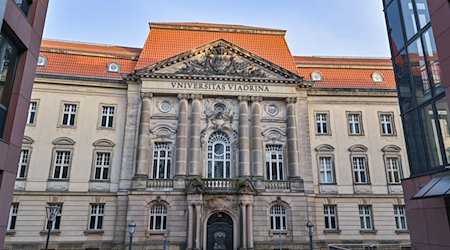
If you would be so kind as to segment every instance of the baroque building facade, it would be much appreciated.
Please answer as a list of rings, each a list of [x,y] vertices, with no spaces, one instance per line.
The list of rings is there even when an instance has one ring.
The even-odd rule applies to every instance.
[[[11,207],[5,248],[10,249],[42,247],[45,242],[46,225],[45,206],[51,204],[60,206],[61,210],[52,226],[51,248],[64,249],[119,249],[128,243],[127,221],[135,221],[137,225],[133,243],[136,249],[161,249],[165,244],[171,249],[266,249],[277,248],[300,249],[308,244],[307,221],[315,223],[313,237],[316,248],[326,248],[329,243],[409,243],[409,237],[405,217],[400,179],[409,175],[407,166],[392,69],[387,59],[292,57],[284,38],[285,31],[244,26],[196,23],[150,23],[151,30],[143,49],[47,40],[43,41],[19,164],[14,199]]]

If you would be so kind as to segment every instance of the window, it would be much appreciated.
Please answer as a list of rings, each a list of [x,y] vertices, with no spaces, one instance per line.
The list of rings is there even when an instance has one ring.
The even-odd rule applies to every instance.
[[[152,231],[157,231],[166,230],[167,213],[167,209],[166,206],[162,205],[156,205],[151,207],[150,214],[149,230]]]
[[[26,178],[27,168],[28,168],[29,154],[29,150],[27,149],[22,149],[20,155],[20,156],[16,179],[21,179]]]
[[[348,116],[348,124],[349,134],[352,135],[361,135],[363,134],[362,129],[361,118],[361,114],[359,113],[348,113],[347,118]]]
[[[392,114],[380,114],[379,116],[380,120],[381,132],[382,135],[394,135],[395,133],[394,131],[393,116]]]
[[[388,180],[388,184],[400,184],[400,178],[401,178],[400,174],[399,159],[396,157],[386,157],[385,161],[386,165],[387,175]]]
[[[0,138],[3,138],[3,134],[6,123],[7,114],[13,87],[18,59],[19,59],[19,50],[17,46],[9,39],[3,31],[2,31],[0,35]]]
[[[394,206],[394,211],[396,227],[397,230],[407,230],[407,225],[405,211],[405,207],[404,205],[400,205],[398,206]]]
[[[156,179],[166,179],[170,178],[170,174],[172,155],[172,144],[167,142],[156,142],[154,146],[153,165],[153,178]]]
[[[329,184],[334,183],[334,170],[331,156],[321,156],[318,158],[319,164],[319,180],[321,184]]]
[[[209,137],[207,150],[208,164],[208,178],[230,178],[231,174],[231,146],[229,136],[224,132],[220,132],[215,132]]]
[[[70,166],[70,162],[71,152],[69,151],[61,151],[57,150],[55,155],[54,164],[54,169],[53,176],[52,174],[53,179],[67,179],[68,177],[69,170]]]
[[[362,230],[373,230],[374,228],[372,220],[372,207],[367,205],[360,205],[359,207],[360,225]]]
[[[107,72],[115,73],[119,73],[120,71],[120,66],[119,64],[114,62],[111,62],[107,64]]]
[[[26,16],[28,16],[29,11],[30,7],[32,4],[32,0],[14,0],[16,4],[22,11],[25,15]]]
[[[326,135],[330,134],[328,126],[329,126],[328,121],[328,113],[317,113],[315,114],[316,124],[316,134],[321,135]]]
[[[27,120],[27,124],[35,124],[36,115],[37,107],[37,102],[35,101],[31,101],[29,105]]]
[[[287,230],[287,225],[286,210],[284,206],[280,205],[273,205],[271,208],[270,212],[271,222],[271,230],[282,231]]]
[[[368,179],[368,175],[366,163],[366,158],[364,157],[355,156],[353,157],[352,158],[352,164],[354,179],[354,183],[357,184],[367,184],[369,183]]]
[[[101,125],[102,128],[113,128],[114,126],[114,121],[115,107],[113,106],[102,106]]]
[[[49,224],[47,219],[46,229],[48,230],[49,228],[52,230],[60,230],[61,219],[62,215],[62,204],[60,203],[48,203],[48,206],[58,206],[59,208],[58,212],[56,215],[55,220],[50,223]]]
[[[63,107],[63,112],[61,124],[63,126],[74,126],[75,124],[77,108],[77,105],[75,104],[64,104]]]
[[[8,219],[7,230],[15,230],[15,227],[17,218],[19,203],[12,203],[10,207],[9,215]]]
[[[104,204],[91,204],[91,209],[89,223],[89,230],[99,230],[103,229],[103,222],[104,208]]]
[[[266,171],[267,171],[266,175],[268,180],[282,180],[284,179],[283,174],[283,154],[282,145],[266,145],[265,151],[266,161]]]
[[[96,152],[95,170],[94,177],[95,180],[108,180],[109,178],[109,174],[111,155],[109,152]]]
[[[337,216],[337,206],[335,205],[324,205],[324,216],[325,226],[325,230],[336,230],[338,229]]]
[[[39,55],[38,57],[37,66],[46,66],[48,60],[47,57],[46,57],[43,55]]]

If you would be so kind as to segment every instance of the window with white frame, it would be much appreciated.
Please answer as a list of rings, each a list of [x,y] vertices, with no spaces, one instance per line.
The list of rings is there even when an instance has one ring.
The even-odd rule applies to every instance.
[[[352,135],[362,135],[362,129],[361,114],[359,113],[348,113],[347,116],[348,120],[348,124],[349,134]]]
[[[325,135],[329,134],[328,121],[328,113],[317,113],[315,114],[316,124],[316,134],[321,135]]]
[[[403,205],[397,205],[399,206],[394,206],[394,211],[396,227],[397,230],[407,230],[407,224],[405,210],[405,206]]]
[[[16,223],[17,219],[19,203],[12,203],[10,207],[9,215],[8,219],[7,230],[15,230]]]
[[[352,159],[353,176],[355,185],[356,184],[367,184],[369,183],[367,166],[366,163],[366,157],[362,156],[353,156]]]
[[[229,136],[224,132],[220,131],[216,131],[210,135],[208,142],[207,150],[208,168],[208,178],[231,178],[231,145]]]
[[[111,161],[111,153],[109,152],[96,152],[95,170],[94,175],[94,180],[108,180],[109,178],[109,173]]]
[[[282,180],[284,179],[283,166],[283,154],[282,145],[266,145],[265,151],[266,161],[266,178],[269,180]]]
[[[29,156],[29,150],[27,149],[22,149],[20,155],[19,164],[18,166],[16,178],[18,179],[22,179],[26,178],[27,168],[28,168]]]
[[[324,216],[325,226],[325,230],[336,230],[338,229],[337,214],[337,206],[335,205],[324,205]]]
[[[277,204],[272,206],[270,211],[271,229],[271,230],[282,231],[287,230],[287,221],[286,210],[284,206],[282,205]]]
[[[77,104],[72,104],[66,103],[64,104],[63,105],[63,109],[61,123],[62,126],[75,126],[77,108]]]
[[[50,227],[51,230],[60,230],[61,219],[62,215],[62,203],[48,203],[48,206],[56,206],[60,209],[58,209],[58,213],[56,215],[55,220],[50,223],[49,224],[47,219],[46,226],[47,231]]]
[[[170,178],[170,174],[172,157],[172,143],[168,142],[157,142],[154,144],[153,163],[153,178],[156,179],[168,179]]]
[[[162,205],[156,205],[152,206],[150,211],[149,226],[149,230],[152,231],[159,231],[166,230],[167,216],[167,210],[166,206]]]
[[[387,175],[388,184],[400,184],[401,175],[400,174],[400,170],[399,161],[398,157],[386,157],[385,160]]]
[[[372,207],[369,205],[360,205],[359,207],[360,225],[361,229],[364,230],[373,230],[374,228],[372,217]]]
[[[103,225],[104,207],[106,205],[102,204],[91,204],[90,209],[91,207],[89,222],[89,230],[99,230],[103,229]]]
[[[318,157],[319,165],[319,180],[321,184],[331,184],[335,182],[334,179],[334,171],[332,157],[330,156],[320,156]]]
[[[101,122],[100,126],[103,128],[112,128],[114,127],[114,123],[115,107],[113,106],[103,106],[101,107],[102,111],[101,118]]]
[[[67,179],[68,177],[70,167],[70,163],[71,151],[60,150],[56,150],[55,155],[53,171],[53,176],[52,174],[53,179]]]
[[[393,120],[393,115],[391,114],[380,114],[379,119],[380,117],[381,134],[384,135],[393,135],[395,134]]]
[[[35,101],[31,101],[29,104],[28,114],[27,119],[27,124],[35,124],[36,115],[37,109],[37,102]]]

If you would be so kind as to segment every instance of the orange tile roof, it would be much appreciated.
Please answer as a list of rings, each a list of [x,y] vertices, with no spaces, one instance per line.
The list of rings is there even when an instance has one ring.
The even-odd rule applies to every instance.
[[[360,58],[338,57],[314,57],[294,56],[300,74],[306,80],[311,80],[310,74],[315,71],[320,72],[323,77],[323,81],[318,81],[314,82],[313,87],[326,88],[364,88],[387,89],[395,89],[396,85],[391,60],[386,58]],[[372,73],[377,72],[383,74],[384,82],[374,82],[372,79]]]
[[[134,69],[136,64],[140,49],[108,45],[98,45],[72,42],[43,40],[40,54],[48,58],[46,66],[37,66],[36,73],[43,73],[63,75],[71,75],[89,77],[100,77],[121,79],[121,73],[131,73]],[[112,73],[106,71],[107,65],[109,62],[117,62],[120,66],[120,73]]]
[[[143,48],[136,70],[162,60],[190,50],[219,39],[223,39],[247,50],[265,59],[294,73],[298,73],[295,64],[284,37],[284,30],[257,28],[246,26],[233,25],[213,24],[191,23],[150,23],[151,30]]]

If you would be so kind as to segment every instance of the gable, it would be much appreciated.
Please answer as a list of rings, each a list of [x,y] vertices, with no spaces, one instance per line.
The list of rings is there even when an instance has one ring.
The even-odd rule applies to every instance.
[[[169,78],[192,79],[219,80],[248,81],[298,83],[303,81],[303,78],[294,73],[229,42],[222,39],[213,42],[150,65],[140,69],[134,73],[141,78]]]

